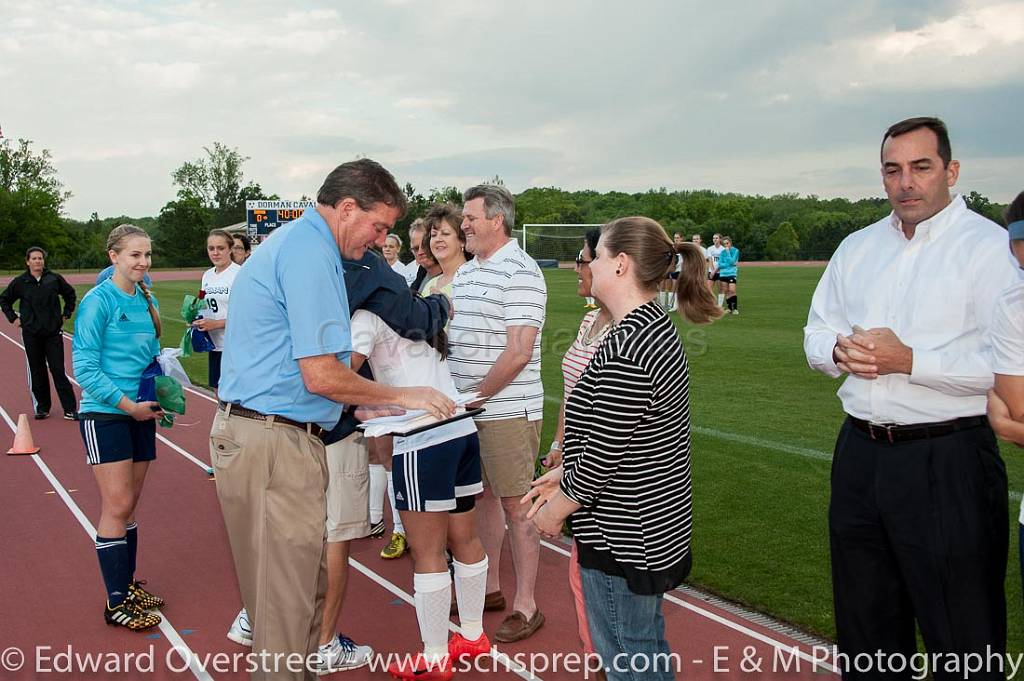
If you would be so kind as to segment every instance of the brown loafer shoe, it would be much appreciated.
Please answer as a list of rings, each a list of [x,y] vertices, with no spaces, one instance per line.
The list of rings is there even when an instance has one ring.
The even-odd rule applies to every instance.
[[[502,611],[506,610],[506,602],[502,593],[500,591],[485,594],[484,609],[485,612]],[[450,615],[454,616],[458,615],[457,595],[453,587],[450,611]]]
[[[524,614],[517,611],[505,618],[502,624],[494,636],[495,641],[506,643],[519,641],[528,638],[544,624],[545,618],[539,609],[529,621]]]

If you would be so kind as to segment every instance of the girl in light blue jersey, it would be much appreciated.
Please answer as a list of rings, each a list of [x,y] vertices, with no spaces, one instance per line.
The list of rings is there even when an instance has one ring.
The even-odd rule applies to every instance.
[[[724,249],[718,256],[718,268],[719,280],[723,288],[727,312],[735,315],[739,315],[737,294],[736,290],[737,286],[738,264],[740,257],[740,252],[733,245],[730,237],[726,236],[722,240]]]
[[[83,390],[79,423],[87,458],[99,487],[102,502],[101,517],[97,524],[96,549],[107,593],[104,615],[107,624],[141,631],[158,625],[162,618],[148,610],[163,606],[163,600],[142,588],[144,582],[134,580],[138,531],[135,521],[135,512],[150,461],[155,460],[155,420],[162,416],[157,402],[138,400],[141,375],[159,353],[159,320],[157,303],[142,282],[151,263],[151,242],[145,231],[133,225],[120,225],[110,233],[106,245],[115,274],[85,294],[78,311],[73,342],[74,373]]]

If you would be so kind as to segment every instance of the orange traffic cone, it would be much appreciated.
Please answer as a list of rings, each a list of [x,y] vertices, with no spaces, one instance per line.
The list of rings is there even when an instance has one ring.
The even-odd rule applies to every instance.
[[[13,447],[7,451],[7,455],[30,455],[37,454],[41,449],[34,445],[33,438],[30,429],[28,418],[26,414],[20,414],[19,416],[17,429],[14,440]]]

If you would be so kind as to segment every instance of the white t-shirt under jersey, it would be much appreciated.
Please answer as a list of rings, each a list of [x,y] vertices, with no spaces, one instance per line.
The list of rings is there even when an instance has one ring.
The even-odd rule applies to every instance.
[[[423,341],[412,341],[400,336],[376,315],[366,310],[357,310],[351,321],[352,351],[366,356],[374,375],[374,379],[382,384],[394,387],[407,387],[424,386],[434,388],[453,398],[459,396],[449,370],[447,361],[443,361],[439,353]],[[466,418],[405,438],[396,437],[394,441],[394,454],[423,448],[475,432],[476,428],[472,419]]]
[[[203,274],[201,287],[205,294],[204,300],[207,304],[207,309],[202,310],[203,318],[219,320],[227,319],[230,290],[235,278],[241,267],[233,262],[219,274],[213,266]],[[211,330],[209,334],[218,351],[223,351],[226,328]]]
[[[418,268],[416,265],[415,261],[408,264],[401,263],[401,260],[397,260],[390,266],[394,271],[402,276],[406,279],[407,284],[411,285],[415,279]]]
[[[1024,283],[1019,283],[1010,287],[996,300],[989,332],[992,349],[992,373],[1010,376],[1024,376]],[[1022,503],[1018,522],[1024,525],[1024,503]]]

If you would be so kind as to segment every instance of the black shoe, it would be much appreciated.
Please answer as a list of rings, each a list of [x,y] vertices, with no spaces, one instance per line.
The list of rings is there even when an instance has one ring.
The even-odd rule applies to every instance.
[[[147,591],[143,587],[147,582],[143,580],[135,580],[129,586],[129,599],[134,605],[143,610],[149,610],[162,607],[164,604],[164,599]]]
[[[37,420],[42,420],[48,418],[49,414],[48,412],[39,411],[35,411],[34,418]]]
[[[63,413],[63,417],[65,420],[76,421],[78,420],[78,411],[66,411]]]
[[[113,626],[123,626],[133,631],[140,631],[160,625],[161,617],[155,614],[141,609],[127,598],[124,602],[113,608],[105,607],[104,617],[107,624]]]
[[[370,531],[366,536],[366,538],[381,538],[385,533],[386,527],[382,519],[371,526]]]

